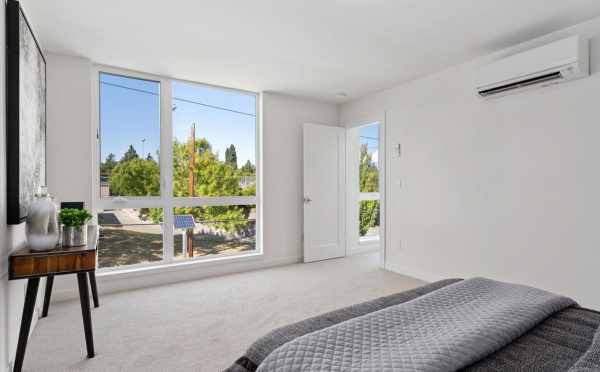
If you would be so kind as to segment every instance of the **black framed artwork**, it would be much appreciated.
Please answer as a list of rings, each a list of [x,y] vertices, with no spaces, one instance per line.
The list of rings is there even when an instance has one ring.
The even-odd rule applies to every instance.
[[[6,116],[7,126],[6,130],[7,170],[7,223],[12,224],[22,223],[27,216],[28,207],[40,187],[46,185],[46,62],[40,46],[18,1],[8,0],[6,6]]]

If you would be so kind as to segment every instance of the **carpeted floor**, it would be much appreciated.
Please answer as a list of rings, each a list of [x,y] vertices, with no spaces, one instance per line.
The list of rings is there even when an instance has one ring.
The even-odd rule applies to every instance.
[[[377,265],[377,254],[368,254],[308,264],[300,264],[200,280],[102,296],[100,308],[93,310],[94,333],[97,356],[89,361],[86,357],[79,301],[74,301],[52,304],[48,318],[40,320],[29,343],[23,371],[169,371],[220,371],[238,358],[254,340],[274,328],[338,308],[419,286],[422,282],[412,278],[379,269]]]

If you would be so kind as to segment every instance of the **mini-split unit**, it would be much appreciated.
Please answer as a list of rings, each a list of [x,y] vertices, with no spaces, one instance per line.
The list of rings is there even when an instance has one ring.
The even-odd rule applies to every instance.
[[[476,72],[474,77],[475,87],[478,95],[485,98],[497,97],[526,90],[562,83],[582,78],[589,75],[589,40],[575,35],[549,44],[504,58],[479,68]]]

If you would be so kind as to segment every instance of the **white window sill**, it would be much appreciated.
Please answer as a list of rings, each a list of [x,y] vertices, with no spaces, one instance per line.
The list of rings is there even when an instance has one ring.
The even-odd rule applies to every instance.
[[[373,237],[361,237],[359,240],[359,245],[369,245],[377,243],[379,243],[380,239],[379,236],[375,236]]]
[[[96,276],[105,280],[115,280],[132,277],[165,273],[182,270],[196,269],[200,266],[214,266],[259,259],[264,255],[261,251],[251,253],[230,255],[224,255],[220,257],[190,259],[186,260],[157,263],[145,264],[112,268],[97,269]]]

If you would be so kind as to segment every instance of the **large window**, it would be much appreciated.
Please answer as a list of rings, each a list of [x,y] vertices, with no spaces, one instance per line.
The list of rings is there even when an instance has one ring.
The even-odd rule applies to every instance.
[[[173,82],[172,86],[173,108],[173,195],[179,197],[210,196],[254,196],[256,192],[256,97],[189,83]]]
[[[379,238],[380,216],[380,210],[379,177],[380,172],[379,161],[379,123],[374,123],[360,128],[359,136],[360,148],[359,179],[359,234],[362,241],[370,240]]]
[[[160,116],[160,85],[158,81],[145,80],[105,73],[100,73],[99,78],[100,106],[100,155],[101,159],[100,168],[100,191],[102,196],[160,196],[160,180],[159,155],[161,129]]]
[[[98,87],[98,129],[96,206],[100,228],[98,253],[99,268],[155,264],[202,258],[253,253],[261,246],[257,243],[259,224],[257,127],[257,94],[133,73],[124,73],[108,68],[95,71]]]

